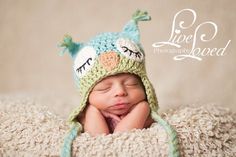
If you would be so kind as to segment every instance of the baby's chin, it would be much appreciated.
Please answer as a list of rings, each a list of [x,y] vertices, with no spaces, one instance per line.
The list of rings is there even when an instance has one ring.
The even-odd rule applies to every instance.
[[[126,115],[129,111],[129,109],[122,109],[118,110],[110,110],[109,112],[118,116],[121,116],[122,114],[122,116]]]

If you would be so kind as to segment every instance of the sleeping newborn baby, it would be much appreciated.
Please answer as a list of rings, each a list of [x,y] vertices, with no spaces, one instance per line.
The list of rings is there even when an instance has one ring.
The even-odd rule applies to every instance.
[[[175,132],[170,125],[161,118],[157,113],[158,105],[154,89],[146,74],[145,61],[145,54],[140,42],[139,30],[137,25],[139,21],[145,21],[150,20],[150,16],[146,13],[138,10],[134,14],[129,22],[125,26],[121,32],[111,33],[113,32],[103,33],[96,36],[86,43],[73,42],[71,36],[65,36],[65,37],[61,46],[66,48],[63,50],[70,53],[74,61],[73,69],[75,81],[77,85],[82,99],[79,106],[70,114],[69,121],[71,128],[69,133],[65,138],[61,156],[70,156],[71,154],[72,144],[77,135],[83,131],[87,132],[93,136],[97,136],[101,134],[107,134],[117,132],[129,131],[133,129],[141,129],[149,127],[154,121],[159,122],[167,132],[169,135],[170,154],[174,156],[178,156],[177,145],[178,144]]]

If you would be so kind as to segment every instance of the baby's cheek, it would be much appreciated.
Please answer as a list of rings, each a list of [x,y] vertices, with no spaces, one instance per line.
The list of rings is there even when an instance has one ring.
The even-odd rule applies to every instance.
[[[89,104],[93,105],[95,107],[100,110],[104,110],[105,106],[104,105],[104,98],[102,96],[96,95],[92,94],[94,95],[91,94],[90,98],[89,96]]]
[[[146,95],[144,91],[140,89],[134,92],[133,93],[134,97],[132,98],[137,101],[138,102],[139,102],[146,99]],[[132,93],[131,92],[131,94],[132,94]]]
[[[106,110],[109,105],[107,105],[108,103],[108,99],[105,98],[101,96],[93,100],[91,100],[91,104],[95,107],[100,110]]]

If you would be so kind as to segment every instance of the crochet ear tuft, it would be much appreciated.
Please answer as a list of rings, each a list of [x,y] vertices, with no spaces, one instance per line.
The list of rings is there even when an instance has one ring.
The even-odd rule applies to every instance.
[[[146,11],[142,11],[138,10],[132,15],[132,19],[137,23],[139,21],[147,21],[151,20],[151,18]]]
[[[137,42],[140,42],[140,34],[138,26],[138,21],[147,21],[151,20],[151,18],[146,11],[142,11],[138,10],[132,15],[132,19],[125,25],[123,29],[123,33],[129,37]]]
[[[64,48],[60,53],[61,57],[67,50],[68,54],[69,52],[72,58],[73,57],[75,56],[75,53],[76,55],[79,49],[80,49],[82,45],[81,43],[77,43],[73,42],[72,37],[68,35],[65,35],[62,42],[59,46],[61,47],[65,47]]]

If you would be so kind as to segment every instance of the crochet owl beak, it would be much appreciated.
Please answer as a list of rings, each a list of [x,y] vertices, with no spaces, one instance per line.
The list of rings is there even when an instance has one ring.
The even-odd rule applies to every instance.
[[[102,53],[99,57],[99,62],[103,67],[105,69],[108,71],[110,71],[117,67],[119,63],[120,58],[119,57],[117,53],[115,52],[114,52],[110,51],[112,52],[108,52]]]

